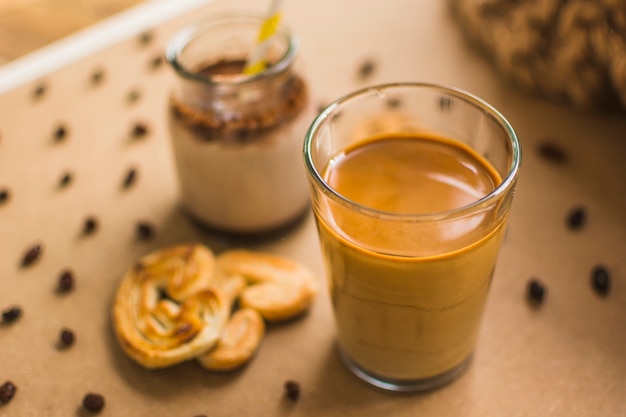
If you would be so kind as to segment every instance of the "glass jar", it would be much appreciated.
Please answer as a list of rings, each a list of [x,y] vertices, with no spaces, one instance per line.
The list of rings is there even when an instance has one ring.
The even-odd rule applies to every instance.
[[[193,24],[183,29],[172,38],[166,50],[166,58],[175,71],[176,79],[169,103],[168,120],[172,147],[183,205],[193,218],[212,229],[239,234],[256,234],[278,229],[303,217],[309,206],[308,186],[301,156],[304,136],[316,112],[311,99],[307,82],[297,69],[298,41],[284,25],[268,42],[266,69],[256,75],[243,75],[243,67],[256,44],[257,34],[263,18],[259,16],[230,15]]]

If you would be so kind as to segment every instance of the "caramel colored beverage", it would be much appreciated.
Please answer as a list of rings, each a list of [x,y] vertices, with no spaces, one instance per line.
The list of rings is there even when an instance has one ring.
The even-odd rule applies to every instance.
[[[437,136],[410,134],[394,134],[361,141],[345,149],[331,159],[323,175],[329,187],[353,203],[381,212],[381,216],[360,216],[340,205],[326,207],[327,212],[317,216],[319,235],[326,262],[340,348],[345,359],[373,377],[379,376],[388,381],[426,380],[461,368],[471,358],[494,266],[504,230],[505,216],[494,225],[491,210],[442,225],[410,224],[412,216],[442,213],[468,206],[491,193],[501,183],[501,177],[488,161],[464,143]],[[384,213],[407,215],[406,221],[388,221]]]
[[[339,352],[344,363],[356,376],[377,387],[395,391],[416,391],[436,388],[454,380],[467,368],[475,348],[483,310],[516,187],[521,155],[516,134],[506,119],[492,106],[475,96],[457,89],[426,83],[396,83],[368,87],[339,98],[320,112],[306,134],[303,154],[335,318]]]

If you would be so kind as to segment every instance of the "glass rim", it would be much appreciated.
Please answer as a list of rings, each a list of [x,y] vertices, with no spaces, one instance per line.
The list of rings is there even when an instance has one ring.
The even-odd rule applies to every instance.
[[[299,41],[284,23],[279,27],[275,36],[282,36],[287,42],[287,47],[275,64],[268,66],[262,71],[256,74],[216,81],[212,77],[203,75],[181,63],[180,56],[194,38],[212,29],[234,23],[253,23],[259,26],[263,21],[264,17],[258,14],[250,13],[227,13],[190,23],[174,34],[167,44],[165,51],[165,59],[179,75],[184,78],[201,82],[208,85],[221,86],[229,85],[236,86],[250,83],[272,77],[285,71],[294,61],[299,49]]]
[[[428,221],[435,221],[453,218],[459,218],[478,211],[489,206],[514,186],[518,176],[521,159],[521,149],[517,135],[508,120],[492,105],[475,95],[459,88],[430,83],[410,82],[393,83],[381,84],[360,89],[343,96],[329,104],[315,117],[304,138],[303,155],[304,161],[309,177],[327,194],[344,205],[354,208],[371,216],[383,219],[409,222]],[[506,174],[498,185],[490,192],[484,196],[468,204],[456,208],[428,213],[395,213],[366,206],[348,198],[338,192],[326,182],[312,160],[311,149],[316,135],[320,128],[337,109],[355,98],[367,95],[375,95],[382,91],[397,88],[408,88],[438,91],[458,98],[481,110],[499,124],[504,130],[510,143],[512,152],[511,163]]]

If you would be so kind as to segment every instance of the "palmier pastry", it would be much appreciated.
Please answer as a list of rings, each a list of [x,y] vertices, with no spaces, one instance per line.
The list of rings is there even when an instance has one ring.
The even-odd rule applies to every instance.
[[[279,321],[289,319],[302,313],[308,309],[318,291],[316,278],[306,267],[294,261],[279,256],[242,250],[229,250],[217,256],[217,266],[218,274],[224,276],[240,276],[246,279],[249,285],[240,295],[240,304],[242,308],[251,308],[259,312],[266,321]]]
[[[215,277],[215,257],[209,249],[199,244],[189,244],[157,251],[144,257],[126,273],[118,289],[113,310],[113,321],[116,335],[124,351],[133,359],[146,368],[161,368],[193,358],[211,349],[217,342],[229,314],[231,298],[235,295],[224,296],[219,288],[211,285]]]
[[[240,367],[249,361],[255,353],[260,345],[265,331],[265,327],[263,319],[256,310],[246,308],[246,309],[239,310],[232,315],[221,334],[217,344],[215,348],[204,354],[199,356],[198,360],[203,367],[209,370],[218,371],[229,371]]]

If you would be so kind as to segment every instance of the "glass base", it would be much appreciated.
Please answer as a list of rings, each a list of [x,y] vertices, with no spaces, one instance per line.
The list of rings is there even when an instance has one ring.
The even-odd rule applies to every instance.
[[[340,348],[338,348],[340,356],[343,362],[356,376],[368,383],[379,388],[390,391],[403,392],[414,392],[430,390],[440,387],[451,382],[463,374],[470,364],[473,355],[469,355],[465,360],[453,368],[441,374],[431,377],[420,379],[410,379],[408,380],[383,377],[362,368],[350,359],[346,353]]]

